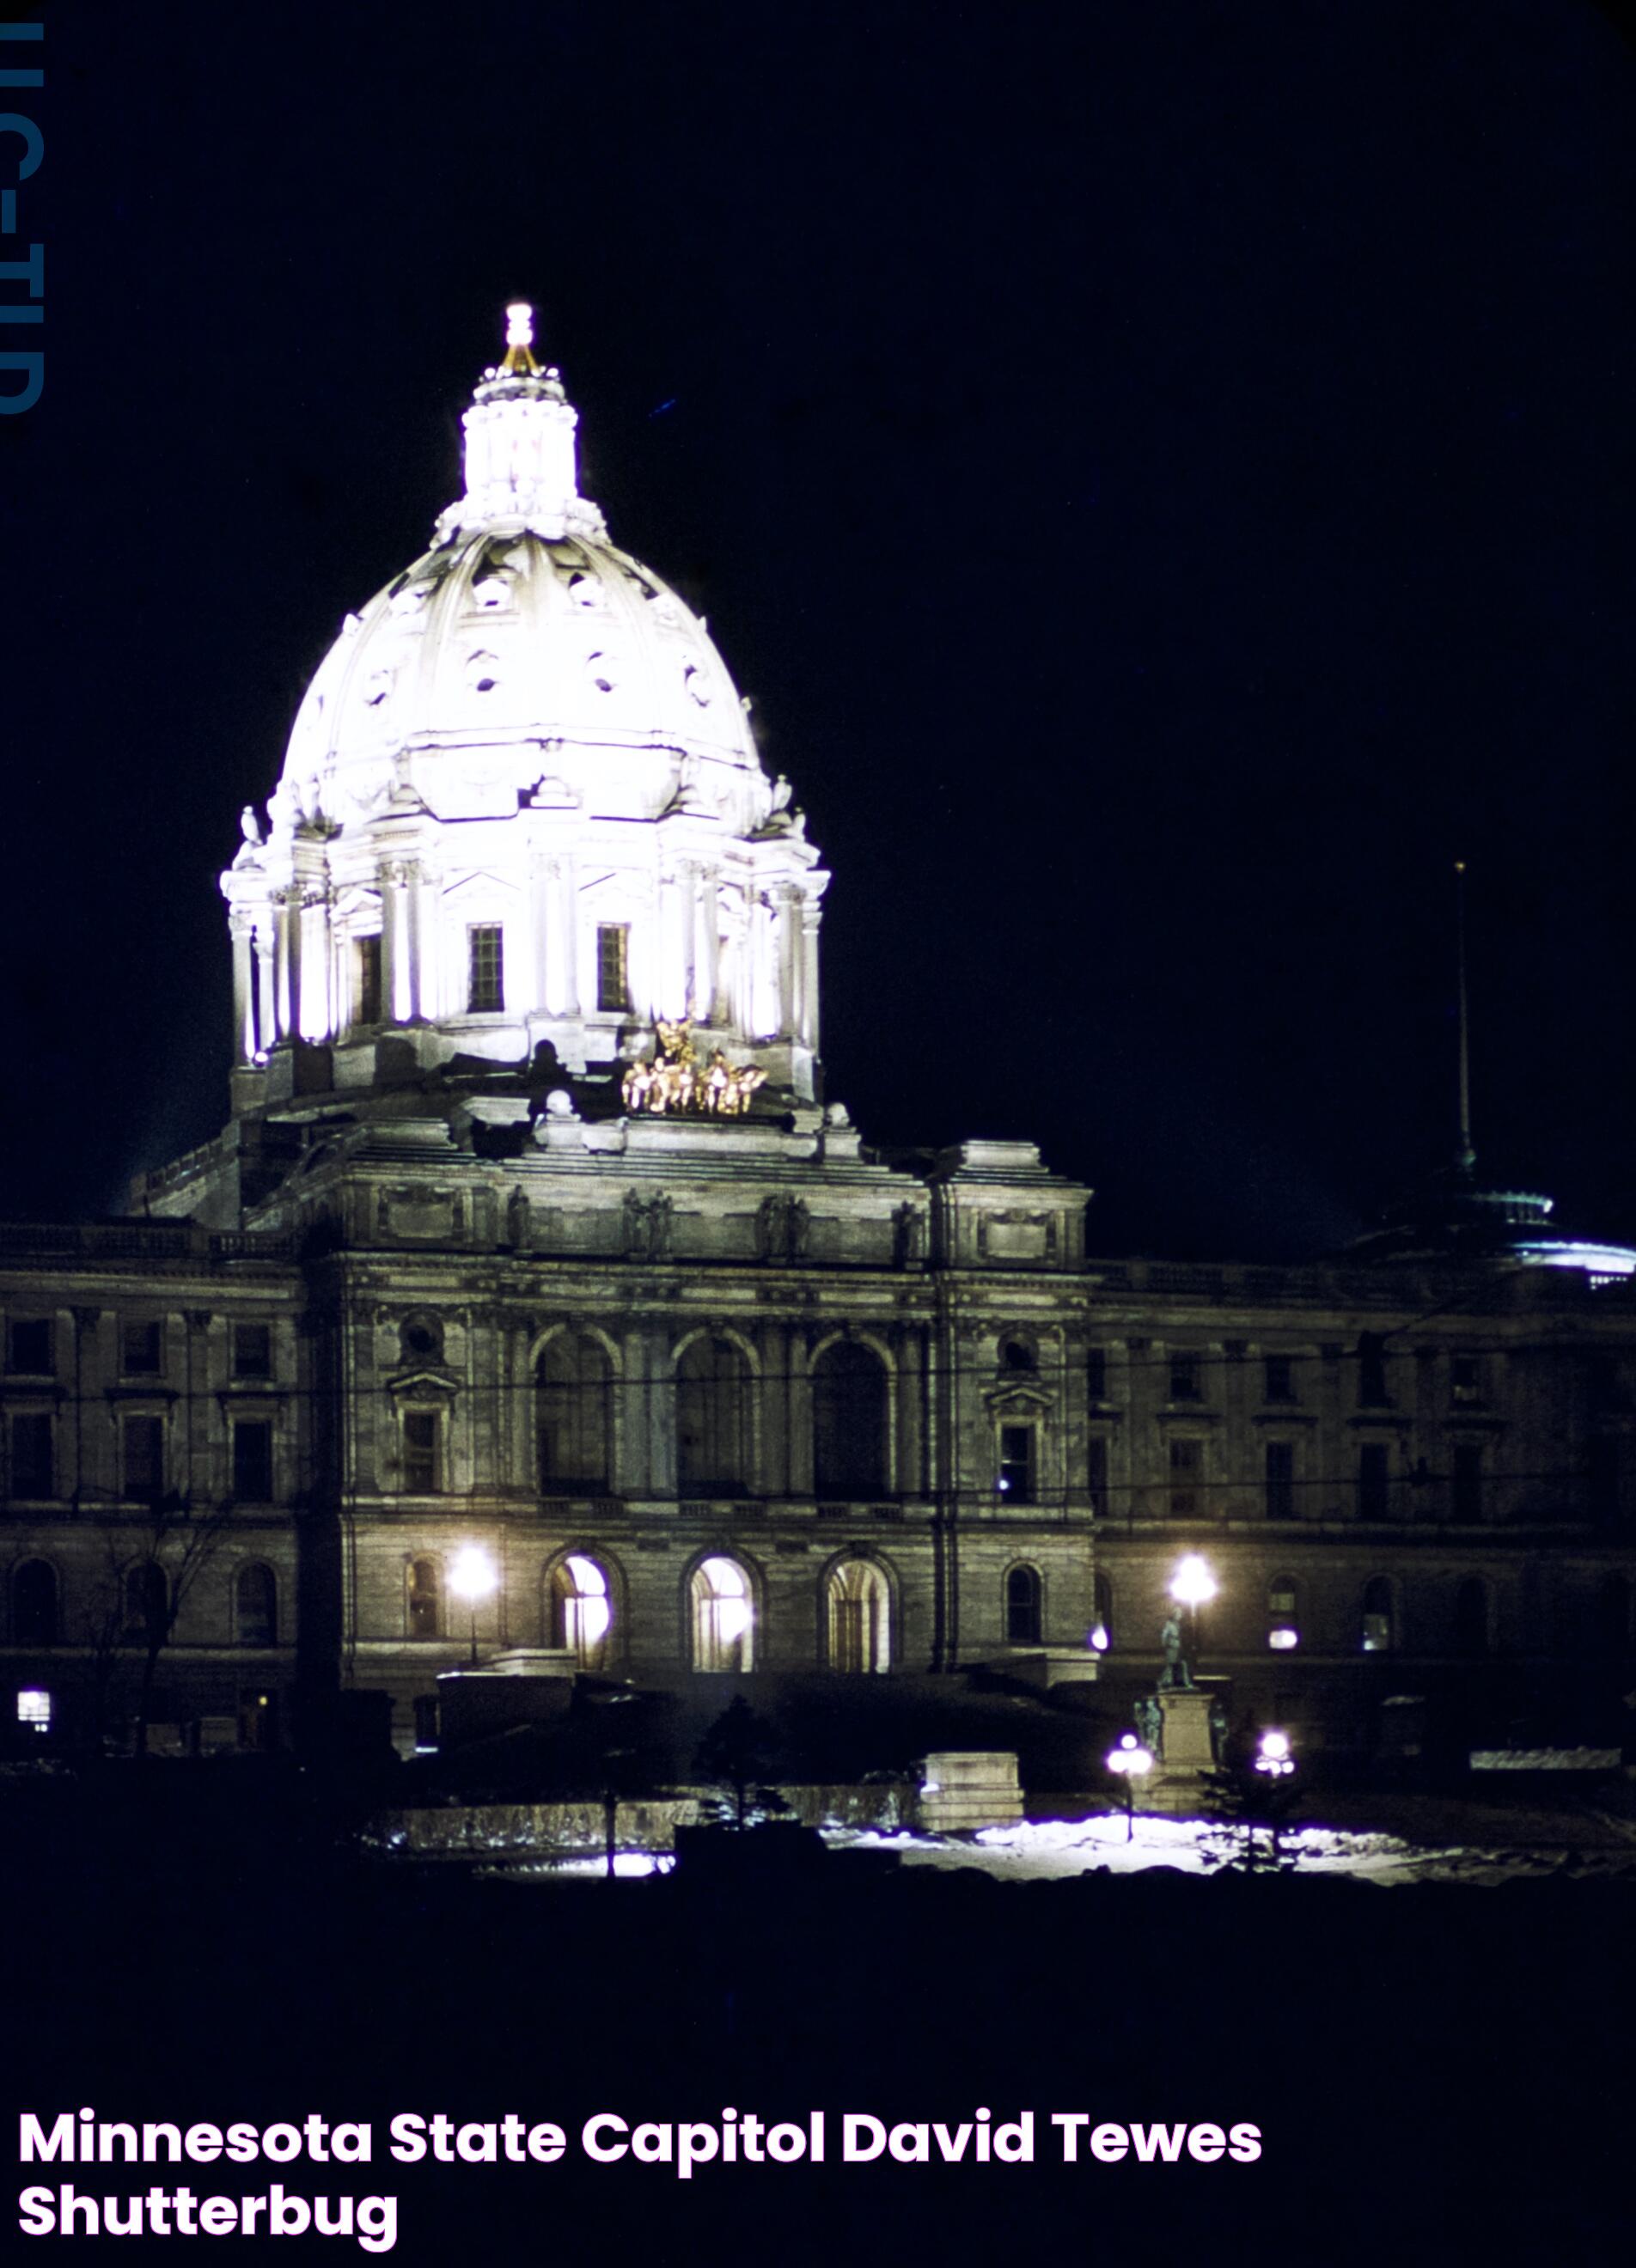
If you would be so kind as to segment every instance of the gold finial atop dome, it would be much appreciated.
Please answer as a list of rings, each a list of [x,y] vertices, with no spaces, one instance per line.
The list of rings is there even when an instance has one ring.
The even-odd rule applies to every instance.
[[[515,302],[506,306],[506,352],[500,368],[509,373],[538,374],[541,367],[533,355],[533,308],[529,303]]]

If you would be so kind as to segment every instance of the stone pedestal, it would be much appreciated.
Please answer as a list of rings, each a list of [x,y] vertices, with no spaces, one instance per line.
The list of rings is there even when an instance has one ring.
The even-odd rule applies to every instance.
[[[927,1756],[917,1807],[917,1824],[928,1832],[941,1833],[1018,1823],[1024,1815],[1015,1752],[939,1752]]]
[[[1215,1766],[1209,1716],[1220,1688],[1199,1685],[1191,1689],[1162,1690],[1156,1695],[1162,1718],[1161,1760],[1138,1796],[1139,1808],[1181,1815],[1197,1815],[1205,1808],[1205,1777]]]

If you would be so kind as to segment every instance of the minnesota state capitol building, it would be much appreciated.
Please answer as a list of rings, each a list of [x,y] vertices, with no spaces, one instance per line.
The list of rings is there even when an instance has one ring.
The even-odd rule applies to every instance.
[[[1087,1189],[1050,1171],[1028,1142],[977,1138],[945,1152],[877,1155],[822,1087],[819,946],[826,873],[787,782],[765,776],[734,684],[699,617],[610,538],[576,482],[575,413],[514,307],[506,351],[465,412],[465,492],[438,519],[430,549],[343,624],[301,703],[277,787],[222,879],[235,980],[232,1117],[218,1139],[145,1180],[118,1224],[1,1229],[4,1661],[19,1737],[85,1738],[141,1711],[160,1738],[207,1749],[321,1740],[343,1695],[387,1696],[400,1748],[435,1740],[439,1676],[476,1659],[510,1675],[822,1692],[838,1680],[969,1683],[1119,1714],[1153,1675],[1166,1586],[1183,1550],[1205,1553],[1217,1579],[1205,1665],[1315,1750],[1374,1756],[1442,1720],[1466,1731],[1588,1732],[1630,1680],[1636,1320],[1627,1254],[1552,1237],[1544,1200],[1482,1189],[1468,1157],[1365,1248],[1308,1268],[1170,1265],[1087,1253]]]

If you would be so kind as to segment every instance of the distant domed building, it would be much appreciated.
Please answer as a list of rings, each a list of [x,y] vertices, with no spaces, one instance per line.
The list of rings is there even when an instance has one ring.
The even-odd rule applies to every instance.
[[[232,1117],[217,1139],[144,1179],[126,1221],[0,1230],[4,1671],[12,1681],[14,1739],[115,1737],[136,1719],[194,1748],[321,1746],[372,1712],[404,1750],[438,1740],[441,1695],[493,1728],[551,1714],[570,1693],[652,1690],[708,1717],[741,1690],[840,1720],[842,1696],[907,1709],[864,1762],[897,1762],[908,1739],[1046,1751],[1094,1787],[1100,1738],[1152,1690],[1177,1559],[1205,1557],[1217,1581],[1199,1656],[1236,1722],[1283,1725],[1304,1757],[1448,1756],[1470,1736],[1605,1733],[1630,1680],[1636,1552],[1636,1306],[1607,1248],[1551,1245],[1537,1199],[1492,1197],[1460,1177],[1369,1247],[1312,1268],[1202,1265],[1087,1255],[1087,1191],[1012,1139],[874,1153],[822,1082],[819,942],[826,875],[786,781],[766,777],[733,682],[700,616],[609,539],[574,469],[575,416],[520,307],[466,416],[465,485],[423,555],[343,624],[301,703],[276,789],[223,877],[235,979]]]

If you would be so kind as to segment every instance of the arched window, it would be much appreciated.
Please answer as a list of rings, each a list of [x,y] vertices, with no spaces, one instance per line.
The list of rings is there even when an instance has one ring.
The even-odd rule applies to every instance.
[[[1461,1580],[1455,1594],[1453,1629],[1454,1648],[1457,1654],[1468,1658],[1482,1655],[1489,1650],[1489,1607],[1487,1587],[1482,1578],[1472,1576]]]
[[[869,1347],[839,1340],[824,1350],[813,1369],[814,1478],[817,1495],[851,1498],[878,1496],[888,1488],[888,1394],[886,1373],[880,1358]]]
[[[1266,1595],[1267,1643],[1269,1649],[1276,1651],[1293,1651],[1300,1645],[1299,1598],[1295,1579],[1287,1575],[1275,1575],[1269,1580]]]
[[[157,1563],[150,1560],[136,1563],[128,1569],[125,1577],[125,1635],[128,1640],[151,1644],[163,1638],[168,1627],[169,1594],[166,1575]]]
[[[56,1642],[58,1631],[58,1589],[55,1571],[50,1564],[39,1558],[25,1561],[15,1572],[12,1591],[12,1632],[14,1644],[26,1646],[52,1646]]]
[[[608,1578],[602,1568],[586,1555],[571,1554],[556,1564],[548,1577],[549,1644],[572,1652],[581,1669],[594,1673],[603,1668],[612,1615]]]
[[[257,1564],[242,1566],[237,1576],[234,1589],[235,1630],[238,1643],[247,1646],[271,1646],[277,1643],[277,1605],[276,1580],[270,1567]]]
[[[1592,1635],[1595,1652],[1606,1662],[1622,1661],[1631,1650],[1632,1594],[1629,1580],[1615,1571],[1604,1575],[1595,1595]]]
[[[1035,1567],[1019,1564],[1009,1570],[1006,1580],[1005,1600],[1006,1643],[1015,1646],[1037,1644],[1041,1641],[1043,1591],[1040,1575]]]
[[[748,1489],[750,1469],[750,1401],[748,1366],[741,1350],[723,1336],[703,1336],[689,1343],[677,1366],[677,1455],[679,1491],[685,1496],[740,1494]]]
[[[692,1668],[696,1671],[743,1674],[753,1667],[754,1605],[749,1580],[743,1568],[732,1559],[714,1556],[701,1564],[689,1581]]]
[[[442,1572],[436,1560],[429,1557],[419,1557],[411,1562],[409,1571],[408,1596],[409,1635],[414,1638],[438,1638],[441,1634],[442,1608]]]
[[[848,1673],[885,1673],[890,1666],[890,1588],[882,1569],[867,1560],[844,1561],[830,1572],[827,1587],[829,1665],[833,1670]]]
[[[1096,1572],[1093,1585],[1094,1618],[1088,1636],[1090,1646],[1097,1653],[1111,1651],[1115,1642],[1114,1595],[1111,1580],[1105,1572]]]
[[[1370,1580],[1363,1589],[1361,1615],[1361,1646],[1365,1652],[1389,1652],[1393,1649],[1395,1639],[1393,1587],[1389,1577],[1378,1576]]]
[[[538,1470],[542,1493],[605,1489],[608,1486],[611,1467],[610,1366],[606,1350],[592,1336],[561,1333],[547,1344],[536,1364]]]

